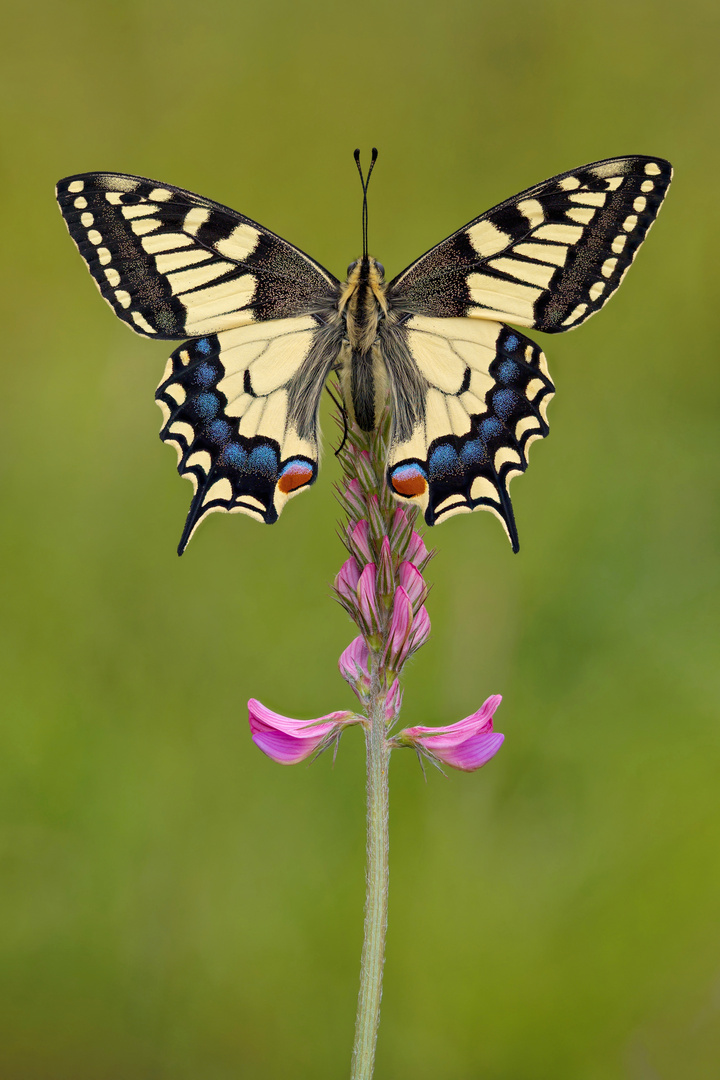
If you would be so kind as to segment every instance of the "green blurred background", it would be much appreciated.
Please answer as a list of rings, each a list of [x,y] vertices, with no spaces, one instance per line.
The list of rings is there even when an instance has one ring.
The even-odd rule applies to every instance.
[[[156,440],[160,416],[152,399],[169,347],[130,335],[100,299],[54,207],[53,182],[69,173],[99,169],[138,173],[186,187],[243,210],[341,273],[360,250],[360,195],[351,150],[381,148],[371,197],[371,248],[392,274],[460,224],[530,184],[593,159],[633,152],[670,157],[677,173],[666,207],[619,295],[601,316],[569,336],[539,336],[557,386],[550,440],[533,448],[531,472],[513,486],[522,550],[516,557],[490,514],[456,518],[433,533],[432,640],[407,674],[406,723],[452,723],[499,691],[505,748],[481,774],[422,777],[412,754],[396,754],[392,767],[390,932],[376,1080],[696,1080],[720,1074],[720,744],[716,610],[718,588],[717,67],[719,8],[708,0],[582,4],[568,0],[327,3],[125,0],[124,4],[44,1],[5,13],[2,66],[3,239],[2,542],[2,928],[0,1074],[4,1080],[330,1080],[349,1074],[363,904],[364,758],[357,731],[345,737],[337,762],[284,770],[263,757],[248,739],[245,702],[251,695],[290,715],[311,716],[353,704],[335,663],[353,630],[327,589],[344,554],[334,534],[336,465],[328,449],[320,482],[268,530],[243,517],[211,516],[180,561],[174,554],[192,489],[174,473],[174,453]]]

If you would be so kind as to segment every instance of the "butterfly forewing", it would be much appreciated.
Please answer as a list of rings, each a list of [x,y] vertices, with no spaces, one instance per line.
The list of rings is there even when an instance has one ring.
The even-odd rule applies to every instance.
[[[138,333],[160,338],[175,339],[214,333],[254,321],[289,317],[323,309],[338,288],[336,279],[302,252],[253,221],[224,206],[184,190],[144,178],[110,173],[91,173],[66,178],[57,185],[57,198],[71,235],[101,291],[117,315]]]
[[[422,256],[389,285],[389,301],[399,309],[440,317],[465,316],[502,320],[548,332],[560,332],[577,326],[601,308],[617,288],[658,213],[673,174],[669,163],[662,159],[636,156],[597,161],[534,186],[477,218]]]

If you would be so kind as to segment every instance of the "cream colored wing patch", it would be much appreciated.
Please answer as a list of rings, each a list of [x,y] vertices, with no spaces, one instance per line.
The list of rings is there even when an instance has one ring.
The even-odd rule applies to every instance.
[[[156,396],[165,417],[160,438],[176,446],[179,473],[192,481],[195,491],[179,548],[181,554],[199,522],[211,511],[241,512],[268,524],[276,521],[288,499],[314,482],[318,468],[317,417],[320,394],[334,356],[319,335],[318,323],[310,316],[245,326],[185,343],[172,354]]]
[[[403,326],[407,348],[426,386],[423,416],[417,421],[409,438],[392,444],[388,465],[387,484],[399,500],[409,500],[422,508],[428,526],[455,514],[484,508],[494,513],[501,521],[516,552],[519,544],[508,488],[511,478],[527,468],[527,452],[531,442],[548,434],[546,409],[554,390],[541,349],[522,334],[499,323],[466,318],[432,318],[413,315]]]

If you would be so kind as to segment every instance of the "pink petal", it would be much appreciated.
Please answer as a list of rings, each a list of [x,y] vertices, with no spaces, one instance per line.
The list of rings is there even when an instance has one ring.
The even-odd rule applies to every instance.
[[[395,593],[386,649],[385,656],[391,670],[398,670],[401,657],[412,623],[412,606],[406,592],[402,587],[398,587]]]
[[[348,645],[339,658],[338,664],[342,677],[353,686],[357,684],[367,691],[370,687],[370,677],[369,673],[370,655],[366,642],[362,636],[358,636]]]
[[[360,575],[360,569],[354,557],[350,557],[342,566],[335,580],[335,588],[339,594],[345,598],[354,602],[356,598],[356,591]]]
[[[479,710],[462,720],[451,725],[436,727],[415,726],[404,730],[401,734],[408,737],[414,741],[423,741],[427,735],[427,747],[433,749],[437,746],[442,749],[458,745],[468,738],[478,735],[492,732],[492,718],[502,699],[501,695],[492,695],[483,704]]]
[[[352,549],[359,555],[362,562],[367,563],[374,561],[370,546],[369,537],[369,522],[363,519],[354,526],[348,526],[347,534],[349,543]]]
[[[405,560],[400,563],[398,570],[398,579],[399,583],[406,591],[414,608],[418,607],[424,600],[427,594],[427,589],[422,575],[418,569],[409,560]]]
[[[345,711],[331,713],[317,719],[304,721],[286,717],[271,710],[255,699],[250,699],[248,703],[249,723],[253,742],[268,756],[280,764],[293,764],[303,760],[312,754],[326,738],[336,731],[340,731],[347,721],[351,720],[355,714]]]
[[[419,568],[428,559],[429,553],[420,534],[413,530],[409,545],[405,554],[405,558]]]
[[[373,633],[377,631],[379,624],[379,613],[377,603],[376,578],[376,568],[374,563],[368,563],[360,575],[357,587],[357,600],[359,608],[369,632]]]
[[[398,714],[402,705],[403,693],[400,687],[399,681],[396,677],[386,697],[385,710],[385,717],[388,724],[392,723]]]
[[[411,630],[407,640],[403,657],[403,662],[410,655],[419,649],[428,639],[431,629],[430,619],[425,606],[422,606],[414,617]]]
[[[499,733],[492,733],[483,735],[476,735],[454,749],[439,753],[433,745],[428,747],[439,759],[454,768],[464,771],[473,771],[485,765],[499,750],[504,740],[504,735]]]
[[[403,730],[397,737],[397,745],[413,745],[427,750],[436,758],[452,767],[466,771],[472,771],[481,767],[495,755],[504,741],[503,734],[493,732],[493,714],[502,700],[500,695],[492,695],[477,712],[452,725],[444,727],[431,727],[417,726]]]

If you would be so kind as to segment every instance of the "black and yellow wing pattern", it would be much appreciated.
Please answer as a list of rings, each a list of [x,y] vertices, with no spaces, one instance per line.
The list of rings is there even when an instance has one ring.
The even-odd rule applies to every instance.
[[[527,468],[527,451],[531,442],[548,434],[546,408],[554,391],[543,353],[536,344],[504,323],[555,333],[577,327],[603,306],[618,287],[658,213],[673,175],[668,161],[636,155],[597,162],[563,174],[527,190],[478,217],[429,251],[394,279],[388,287],[388,304],[401,316],[399,330],[424,379],[426,409],[410,429],[397,433],[388,464],[388,483],[398,497],[411,500],[422,508],[428,525],[458,513],[487,508],[501,518],[515,551],[519,543],[508,488],[510,479]]]
[[[192,338],[173,352],[156,396],[165,418],[160,437],[178,449],[178,471],[193,482],[195,493],[179,548],[181,552],[204,515],[215,510],[242,512],[268,523],[275,522],[287,499],[315,481],[318,472],[317,413],[321,392],[336,351],[326,326],[326,312],[338,288],[337,280],[304,253],[258,224],[228,208],[184,190],[140,177],[108,173],[92,173],[68,177],[58,184],[57,197],[71,235],[100,290],[119,318],[141,335],[167,339]]]
[[[100,290],[119,318],[141,335],[184,342],[172,353],[156,396],[165,416],[160,438],[176,446],[179,470],[196,488],[179,548],[182,552],[197,524],[211,511],[241,512],[266,523],[274,523],[288,499],[314,482],[318,465],[318,408],[329,371],[351,361],[341,282],[306,254],[252,220],[224,206],[171,185],[125,174],[89,173],[65,178],[56,192],[68,229]],[[555,333],[575,328],[600,309],[617,289],[659,211],[673,174],[669,163],[660,158],[629,156],[591,163],[536,185],[475,219],[427,252],[385,287],[376,345],[388,379],[393,407],[393,428],[386,480],[396,498],[417,503],[430,526],[458,513],[487,508],[501,520],[516,551],[518,539],[509,492],[509,480],[526,469],[529,445],[548,433],[547,407],[554,391],[542,350],[515,326]]]

